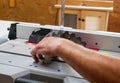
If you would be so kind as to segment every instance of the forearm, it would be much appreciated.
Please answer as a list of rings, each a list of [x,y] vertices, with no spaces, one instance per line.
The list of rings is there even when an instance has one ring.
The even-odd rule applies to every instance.
[[[70,41],[65,39],[50,37],[46,37],[40,42],[39,43],[31,52],[32,56],[33,57],[35,61],[39,61],[39,58],[43,56],[41,55],[52,56],[57,56],[62,58],[70,65],[79,73],[84,77],[90,81],[96,83],[120,83],[120,78],[119,80],[120,74],[120,58],[117,58],[109,56],[104,55],[92,50],[90,50],[81,46]]]
[[[70,65],[78,72],[82,75],[87,79],[92,82],[103,83],[116,82],[120,82],[119,78],[120,76],[120,59],[119,59],[112,57],[104,55],[101,54],[95,51],[90,50],[76,44],[73,45],[74,48],[70,48],[73,46],[66,45],[68,46],[64,46],[64,45],[59,48],[59,52],[61,52],[61,55],[60,56]]]

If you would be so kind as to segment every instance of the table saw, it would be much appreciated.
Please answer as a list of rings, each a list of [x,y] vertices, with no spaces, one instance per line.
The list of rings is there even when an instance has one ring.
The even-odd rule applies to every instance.
[[[47,35],[51,35],[52,36],[65,38],[75,42],[84,46],[87,48],[92,49],[99,52],[115,56],[119,58],[120,54],[120,34],[118,33],[108,32],[96,31],[78,30],[64,27],[62,30],[58,27],[60,26],[42,25],[38,25],[21,23],[17,23],[15,29],[15,33],[17,33],[13,35],[17,38],[12,38],[8,41],[2,44],[0,44],[0,82],[5,83],[90,83],[86,79],[76,72],[75,70],[62,60],[56,60],[52,61],[52,63],[48,65],[44,65],[42,64],[42,60],[39,61],[39,63],[34,63],[34,61],[30,53],[31,49],[34,48],[36,42],[40,41],[43,38]],[[35,33],[35,32],[39,31],[40,32],[39,34]],[[37,36],[34,35],[38,34],[37,35]],[[34,33],[36,34],[31,34]],[[31,37],[32,39],[29,38]]]

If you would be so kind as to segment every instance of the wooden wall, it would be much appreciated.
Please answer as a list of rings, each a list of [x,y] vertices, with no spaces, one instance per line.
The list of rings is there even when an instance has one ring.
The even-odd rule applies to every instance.
[[[110,13],[109,20],[109,22],[108,31],[119,32],[120,32],[120,0],[114,0],[114,11]]]
[[[120,0],[114,0],[114,12],[119,13],[120,15]]]
[[[1,19],[3,20],[7,20],[20,21],[29,22],[33,22],[37,23],[35,22],[42,24],[55,24],[56,18],[56,14],[57,12],[55,7],[54,9],[54,4],[58,3],[57,2],[57,0],[15,0],[15,7],[11,8],[10,8],[9,4],[11,0],[0,0],[0,21]]]
[[[108,30],[108,31],[115,32],[120,32],[120,14],[113,12],[111,12],[109,17]]]
[[[53,25],[57,23],[57,9],[53,6],[58,2],[56,1],[60,2],[62,0],[14,0],[16,1],[15,3],[15,7],[11,8],[10,9],[9,2],[11,0],[0,0],[0,20],[11,20],[16,21],[33,22],[43,24],[51,24]],[[109,24],[108,29],[109,31],[120,32],[120,14],[113,12],[111,12],[109,18]],[[99,1],[99,4],[95,2],[93,3],[89,2],[90,0],[86,0],[88,1],[87,4],[89,3],[89,5],[100,5],[100,3],[104,5],[101,1],[97,0],[91,0],[93,1]],[[78,6],[80,3],[78,2],[82,1],[86,1],[84,0],[67,0],[68,2],[66,3],[71,3],[71,2],[75,4],[76,4],[75,1],[77,1]],[[111,5],[113,4],[109,3],[105,5],[108,6],[113,6]]]

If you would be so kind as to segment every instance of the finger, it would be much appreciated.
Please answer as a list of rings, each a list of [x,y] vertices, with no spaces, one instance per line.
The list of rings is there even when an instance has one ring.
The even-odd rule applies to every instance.
[[[31,50],[31,55],[34,55],[32,56],[36,55],[36,47]]]
[[[40,55],[52,56],[51,55],[51,54],[47,48],[44,48],[37,50],[37,53]],[[42,56],[40,56],[40,57],[41,57]]]
[[[40,54],[38,54],[38,58],[41,59],[43,59],[43,56]]]
[[[37,55],[36,52],[36,48],[34,48],[31,52],[32,56],[35,61],[35,62],[39,62],[39,60],[37,56],[35,55]]]
[[[35,61],[35,63],[38,63],[39,62],[39,58],[35,55],[33,56],[32,56]]]

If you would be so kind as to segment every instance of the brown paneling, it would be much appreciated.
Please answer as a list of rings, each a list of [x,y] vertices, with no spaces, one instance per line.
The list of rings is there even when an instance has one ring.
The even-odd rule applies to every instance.
[[[21,21],[29,22],[33,22],[37,23],[35,22],[42,24],[55,24],[56,16],[56,8],[54,8],[54,4],[58,3],[56,1],[58,0],[14,0],[16,1],[15,6],[16,7],[10,8],[9,5],[9,1],[11,0],[0,0],[0,19],[5,20]]]
[[[111,12],[109,17],[108,30],[108,31],[115,32],[120,32],[120,14],[113,12]]]
[[[108,30],[108,31],[115,32],[120,32],[120,0],[114,0],[114,11],[110,13],[109,19]]]
[[[9,0],[0,0],[0,19],[3,20],[10,20],[17,21],[32,22],[43,24],[55,24],[57,14],[56,14],[57,12],[55,7],[54,9],[54,4],[58,3],[56,1],[58,0],[16,0],[15,6],[14,8],[10,8],[9,5]],[[113,13],[110,13],[109,19],[108,30],[111,31],[120,32],[120,14],[115,13],[111,12]],[[78,2],[82,0],[66,0],[70,3],[76,4],[77,1],[77,4],[81,4]],[[71,2],[72,1],[74,2]]]
[[[118,13],[120,13],[120,0],[114,0],[114,11]]]

